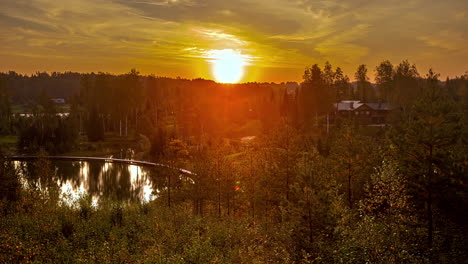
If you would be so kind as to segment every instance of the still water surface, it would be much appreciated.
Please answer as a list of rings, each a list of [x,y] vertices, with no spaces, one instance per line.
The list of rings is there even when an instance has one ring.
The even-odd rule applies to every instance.
[[[117,199],[123,201],[134,201],[147,202],[156,199],[159,193],[165,189],[166,181],[167,169],[121,163],[117,163],[101,161],[51,161],[50,166],[51,173],[41,173],[41,169],[36,166],[34,162],[28,161],[14,161],[15,168],[18,170],[23,186],[27,188],[35,187],[41,190],[48,190],[50,186],[54,186],[58,189],[61,199],[68,203],[72,203],[82,196],[87,194],[92,200],[95,206],[101,198],[106,198]],[[41,177],[41,174],[47,175]]]

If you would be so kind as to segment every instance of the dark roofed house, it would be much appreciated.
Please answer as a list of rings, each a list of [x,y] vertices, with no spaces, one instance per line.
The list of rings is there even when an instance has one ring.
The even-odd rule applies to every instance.
[[[362,125],[379,125],[386,124],[386,119],[389,113],[394,107],[386,103],[364,103],[357,101],[349,100],[351,101],[342,101],[334,104],[336,111],[336,116],[343,118],[352,118]]]

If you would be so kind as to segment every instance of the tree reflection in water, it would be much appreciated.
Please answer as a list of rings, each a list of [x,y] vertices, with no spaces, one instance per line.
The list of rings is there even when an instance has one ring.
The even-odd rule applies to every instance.
[[[116,163],[100,161],[51,161],[48,177],[38,177],[38,175],[44,175],[44,173],[39,173],[40,168],[33,162],[23,161],[15,161],[14,164],[19,173],[25,187],[31,187],[46,190],[52,186],[56,186],[60,193],[61,198],[67,202],[71,202],[84,195],[89,195],[95,204],[101,198],[107,198],[116,199],[120,201],[136,201],[147,202],[156,199],[161,191],[165,189],[166,179],[167,169],[142,166],[120,163]]]

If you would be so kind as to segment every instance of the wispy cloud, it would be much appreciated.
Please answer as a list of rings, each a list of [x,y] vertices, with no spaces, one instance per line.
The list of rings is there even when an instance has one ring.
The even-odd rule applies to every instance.
[[[3,58],[0,70],[12,69],[24,72],[33,72],[39,69],[52,70],[104,71],[121,72],[135,66],[145,73],[153,72],[177,76],[210,78],[210,71],[192,70],[206,62],[206,51],[228,49],[237,50],[250,57],[252,66],[263,72],[261,81],[299,80],[304,66],[329,60],[335,65],[343,67],[350,76],[360,62],[371,66],[383,59],[390,59],[396,63],[404,59],[409,59],[424,67],[433,66],[444,75],[459,74],[467,70],[468,22],[466,1],[458,0],[437,1],[415,0],[408,1],[400,0],[380,1],[358,0],[234,0],[230,1],[206,0],[3,0],[0,12],[0,53]],[[278,77],[277,70],[283,69],[284,74]]]

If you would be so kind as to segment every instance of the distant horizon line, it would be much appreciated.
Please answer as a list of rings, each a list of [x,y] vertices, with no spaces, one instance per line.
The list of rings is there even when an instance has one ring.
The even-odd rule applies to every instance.
[[[39,73],[39,74],[44,73],[48,74],[50,76],[54,73],[63,74],[67,73],[82,74],[96,74],[94,75],[103,74],[112,75],[116,76],[123,75],[130,73],[132,70],[136,70],[141,77],[150,77],[161,78],[187,80],[191,81],[198,80],[211,81],[218,84],[228,85],[245,84],[255,83],[264,84],[282,84],[295,83],[299,85],[305,80],[296,81],[298,80],[292,80],[277,82],[279,81],[250,81],[234,83],[226,83],[218,82],[212,79],[208,79],[201,77],[192,78],[177,76],[172,76],[156,75],[155,73],[143,74],[135,68],[131,68],[129,71],[121,73],[109,72],[103,71],[99,71],[83,72],[70,70],[60,71],[36,71],[32,73],[19,72],[15,70],[0,71],[0,74],[9,74],[11,71],[21,76],[28,77],[32,77]],[[447,75],[444,79],[441,75],[439,81],[440,82],[444,83],[446,78],[453,79],[460,78],[467,75],[468,71],[464,71],[464,73],[460,75],[455,75],[453,76]],[[375,77],[375,75],[373,81],[368,80],[370,84],[376,84]],[[358,81],[351,81],[350,79],[349,83],[352,84]],[[424,78],[424,75],[420,75],[421,78]]]
[[[142,74],[136,69],[140,77],[150,77],[161,78],[185,80],[193,81],[196,80],[212,81],[218,84],[230,85],[241,84],[257,83],[264,84],[262,83],[275,84],[281,84],[294,83],[299,84],[303,81],[291,81],[293,80],[277,82],[273,81],[252,81],[233,83],[226,83],[218,82],[212,79],[206,79],[202,77],[192,78],[177,76],[176,77],[170,76],[157,75],[154,73],[146,74]],[[41,74],[45,73],[50,76],[54,73],[63,74],[67,73],[80,74],[96,74],[94,75],[103,74],[116,76],[123,75],[130,73],[133,68],[128,71],[124,73],[117,73],[100,71],[94,72],[95,71],[87,72],[83,72],[68,70],[70,71],[37,71],[33,73],[27,73],[19,72],[14,70],[0,71],[0,74],[8,74],[12,72],[24,77],[30,77],[37,76],[37,74]]]

